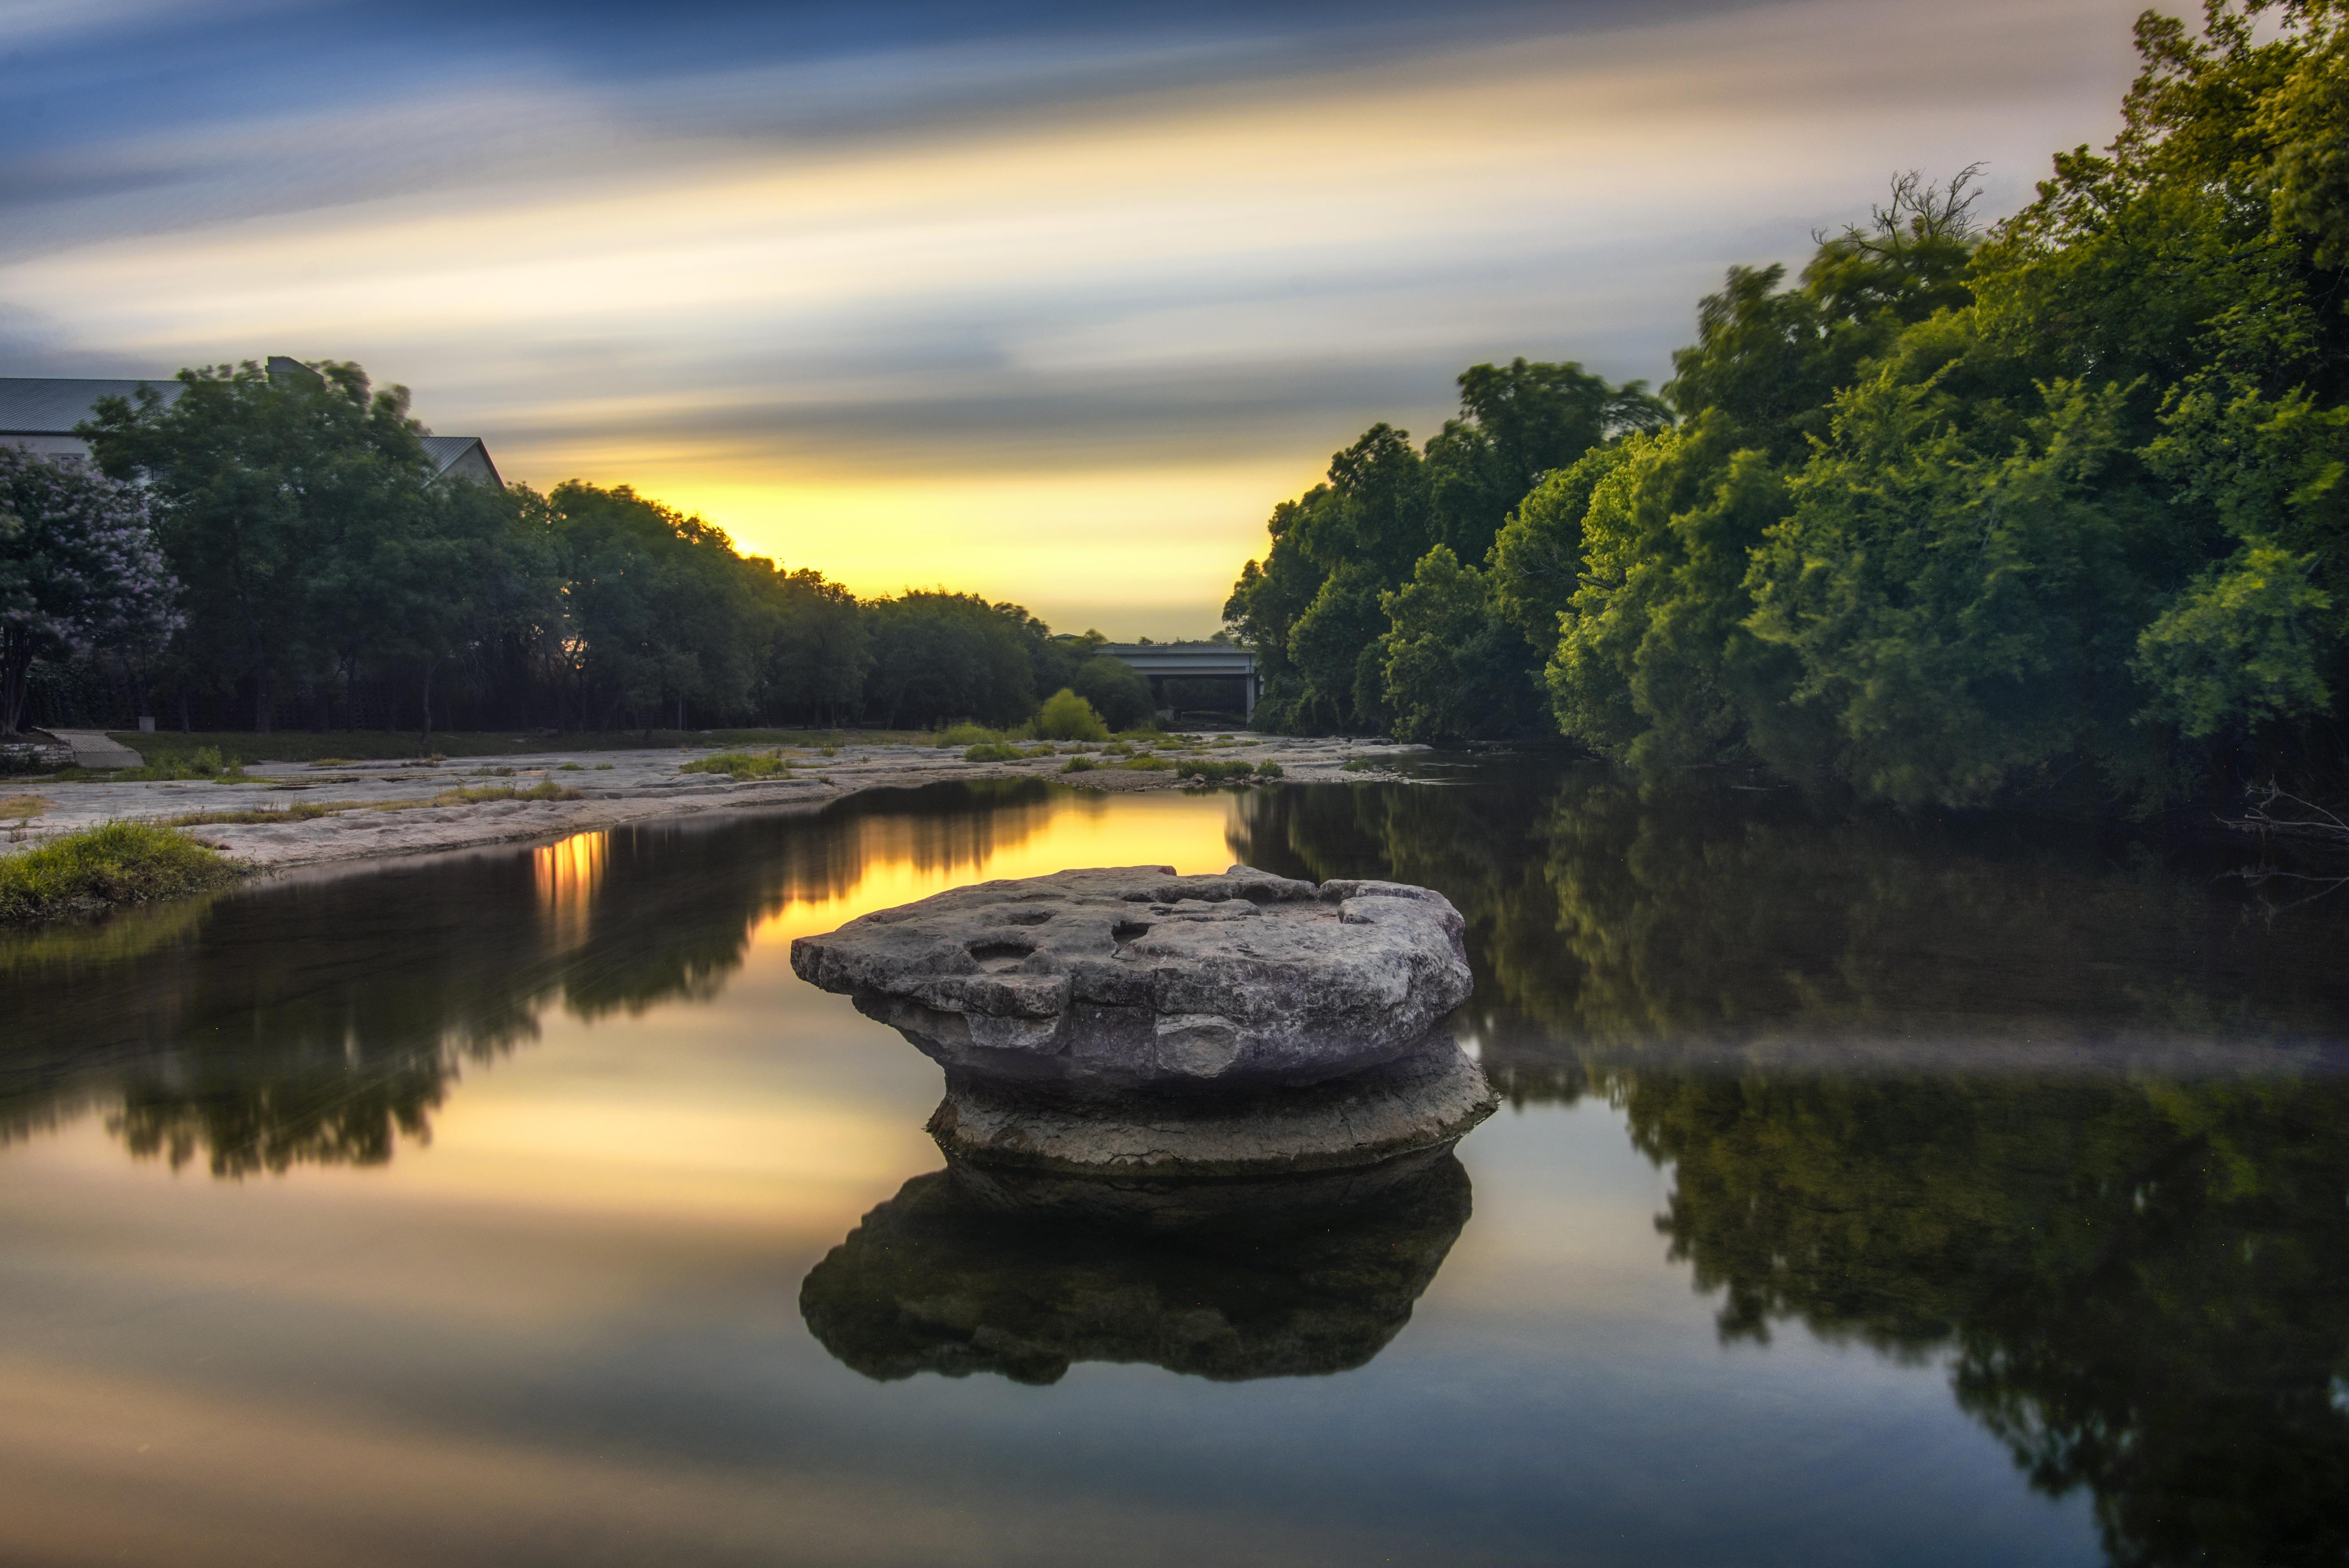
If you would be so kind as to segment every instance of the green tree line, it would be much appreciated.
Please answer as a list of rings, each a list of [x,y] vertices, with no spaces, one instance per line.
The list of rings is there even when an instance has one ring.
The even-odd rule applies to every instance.
[[[1901,806],[1970,806],[2061,788],[2150,805],[2252,776],[2341,780],[2349,771],[2341,713],[2349,638],[2349,0],[2210,0],[2199,28],[2148,12],[2136,27],[2142,65],[2110,149],[2061,153],[2031,204],[1999,224],[1977,223],[1972,170],[1940,186],[1905,176],[1868,222],[1826,237],[1795,278],[1778,266],[1733,268],[1656,399],[1567,364],[1479,365],[1461,376],[1462,412],[1422,448],[1382,423],[1333,459],[1327,483],[1274,510],[1268,553],[1244,568],[1225,614],[1268,676],[1262,722],[1294,730],[1382,728],[1420,740],[1556,733],[1644,772],[1728,760]]]
[[[357,365],[331,362],[274,373],[253,363],[181,371],[176,397],[103,398],[82,429],[99,473],[19,455],[0,500],[12,537],[110,540],[136,521],[140,593],[170,605],[134,636],[94,622],[80,605],[101,578],[117,602],[133,573],[103,567],[0,579],[35,609],[57,602],[42,633],[1,648],[13,702],[5,720],[150,712],[187,728],[539,727],[567,731],[746,723],[922,727],[963,718],[1006,726],[1034,713],[1041,697],[1072,686],[1120,727],[1148,721],[1153,704],[1146,682],[1100,649],[1101,634],[1060,634],[1019,606],[936,588],[864,602],[818,572],[739,552],[723,530],[622,486],[564,482],[545,492],[435,473],[402,387],[375,388]]]

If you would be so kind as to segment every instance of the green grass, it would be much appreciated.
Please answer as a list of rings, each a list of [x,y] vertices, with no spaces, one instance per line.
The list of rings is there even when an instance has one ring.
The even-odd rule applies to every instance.
[[[172,829],[153,823],[117,821],[69,834],[23,852],[0,856],[0,925],[90,916],[125,906],[156,903],[225,885],[243,874],[240,869],[210,848]]]
[[[460,787],[440,791],[430,799],[429,806],[441,806],[512,799],[536,800],[574,800],[584,798],[581,790],[543,779],[539,784],[524,789],[504,786]]]
[[[1080,773],[1098,770],[1102,765],[1083,756],[1072,756],[1066,760],[1060,770],[1064,773]]]
[[[190,812],[165,820],[167,827],[221,825],[253,825],[308,820],[337,815],[348,810],[367,809],[375,803],[347,801],[299,801],[282,808],[222,808]],[[421,802],[404,802],[394,804],[411,805]]]
[[[778,750],[761,753],[731,750],[682,764],[679,772],[725,774],[739,781],[790,776],[790,763]]]
[[[265,736],[235,732],[110,732],[112,738],[140,752],[150,767],[188,758],[206,748],[245,763],[295,762],[332,765],[418,758],[434,754],[456,758],[503,758],[546,751],[589,752],[717,746],[737,748],[921,744],[927,738],[915,731],[856,731],[770,728],[736,728],[697,731],[676,730],[587,732],[546,736],[513,731],[465,732],[436,731],[425,745],[414,732],[285,731]],[[100,779],[146,776],[144,769],[136,773],[88,775]]]

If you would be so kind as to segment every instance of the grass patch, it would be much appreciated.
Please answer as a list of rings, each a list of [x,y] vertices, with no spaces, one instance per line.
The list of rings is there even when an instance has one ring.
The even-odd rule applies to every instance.
[[[155,903],[226,885],[243,873],[215,851],[181,833],[156,823],[116,821],[61,837],[30,851],[0,857],[0,923],[23,923],[96,914],[124,906]]]
[[[584,798],[581,790],[543,779],[539,784],[524,789],[504,786],[460,787],[444,790],[434,796],[429,803],[434,807],[501,800],[574,800]]]
[[[1180,777],[1211,785],[1249,779],[1256,776],[1256,768],[1245,761],[1204,761],[1191,760],[1177,765]]]
[[[310,820],[355,810],[368,809],[371,803],[346,800],[295,802],[281,808],[223,808],[200,810],[167,819],[165,825],[174,827],[217,825],[256,825]]]
[[[969,747],[964,753],[964,760],[974,763],[1000,762],[1019,759],[1029,754],[1000,741],[985,741]]]
[[[756,753],[742,751],[727,751],[680,765],[681,773],[725,774],[739,781],[790,777],[790,762],[777,751]]]
[[[1063,773],[1081,773],[1099,770],[1102,765],[1084,756],[1072,756],[1066,760],[1060,770]]]
[[[53,806],[53,802],[45,797],[27,794],[0,798],[0,821],[20,826],[43,814]]]

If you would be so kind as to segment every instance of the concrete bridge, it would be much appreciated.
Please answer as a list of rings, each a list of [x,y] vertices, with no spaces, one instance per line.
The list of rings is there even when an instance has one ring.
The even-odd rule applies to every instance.
[[[1261,690],[1256,655],[1251,650],[1230,644],[1205,641],[1156,644],[1107,644],[1097,652],[1126,663],[1149,681],[1155,707],[1166,709],[1165,683],[1170,680],[1210,680],[1232,682],[1243,716],[1250,715]]]

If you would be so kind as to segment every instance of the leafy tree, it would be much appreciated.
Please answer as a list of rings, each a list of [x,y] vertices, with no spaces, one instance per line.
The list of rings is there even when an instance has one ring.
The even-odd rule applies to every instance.
[[[894,599],[874,602],[867,613],[873,660],[866,687],[867,708],[889,727],[932,724],[963,718],[1004,726],[1026,717],[1036,707],[1027,614],[1016,605],[992,605],[977,596],[940,591],[908,591]]]
[[[574,671],[596,707],[599,728],[626,711],[647,723],[665,707],[676,710],[680,727],[688,702],[720,714],[746,708],[755,676],[753,631],[758,623],[754,580],[721,530],[618,486],[608,490],[574,481],[558,486],[548,496],[547,526],[557,571],[564,583]]]
[[[1534,705],[1522,642],[1515,628],[1496,614],[1483,573],[1461,564],[1448,545],[1437,544],[1418,562],[1411,581],[1381,597],[1390,628],[1380,645],[1383,686],[1396,737],[1410,741],[1505,736],[1521,725]]]
[[[177,584],[166,566],[138,490],[73,462],[46,458],[0,440],[0,736],[19,733],[32,659],[89,652],[99,642],[158,641],[178,627]]]
[[[1585,552],[1584,522],[1599,484],[1639,448],[1618,441],[1590,449],[1568,468],[1551,471],[1516,507],[1493,543],[1489,578],[1495,609],[1545,660],[1557,646],[1562,616],[1581,583]]]
[[[755,556],[747,562],[763,614],[766,654],[757,682],[761,706],[792,716],[833,725],[862,710],[865,679],[871,664],[870,637],[857,599],[844,588],[809,568],[786,573]]]
[[[251,688],[255,729],[268,733],[281,683],[327,663],[351,607],[327,585],[359,578],[367,568],[351,556],[410,531],[423,511],[431,471],[402,387],[375,392],[357,365],[332,362],[273,376],[251,362],[181,372],[181,392],[169,405],[152,387],[141,387],[135,400],[103,398],[79,430],[108,475],[144,482],[166,559],[185,589],[189,640],[235,668]]]
[[[1079,665],[1071,683],[1073,689],[1098,712],[1109,728],[1120,730],[1147,726],[1156,710],[1148,680],[1129,665],[1114,657],[1098,655]]]

